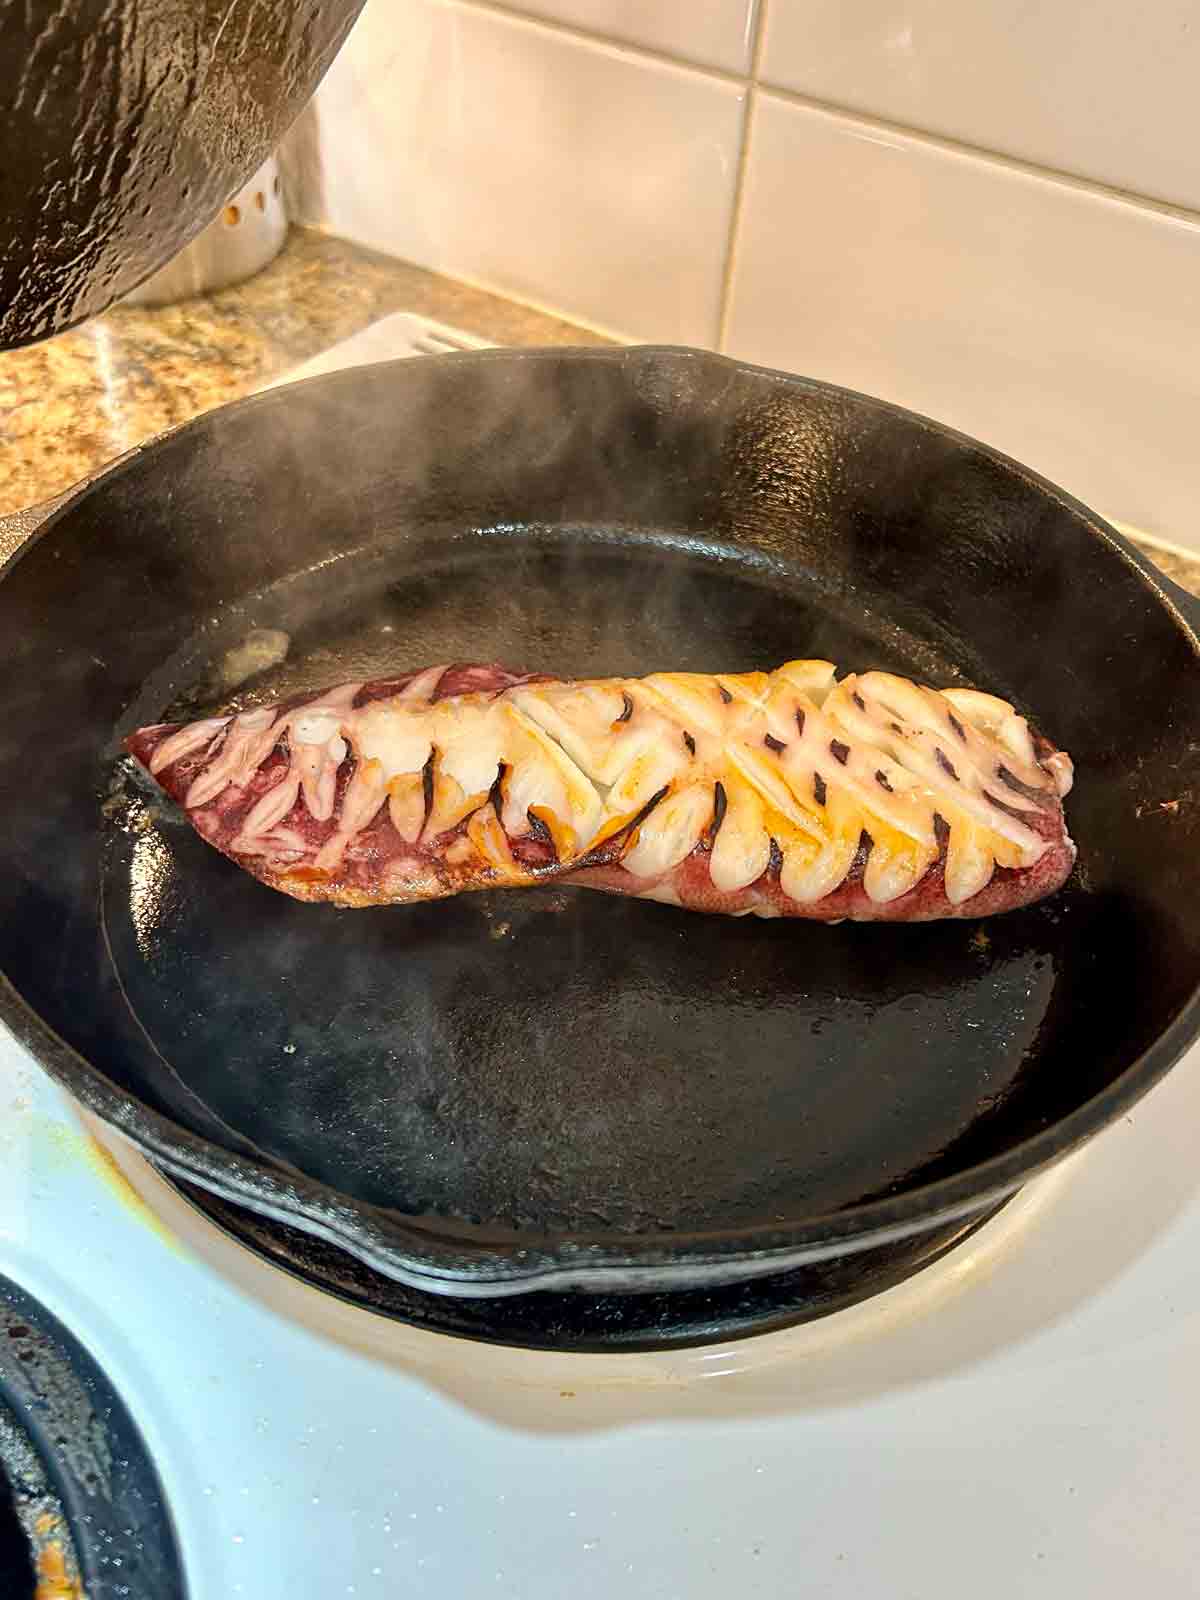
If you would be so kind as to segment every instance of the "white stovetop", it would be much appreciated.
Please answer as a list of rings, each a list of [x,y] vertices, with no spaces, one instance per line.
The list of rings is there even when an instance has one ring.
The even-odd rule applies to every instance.
[[[698,1600],[737,1595],[959,1598],[1195,1596],[1200,1534],[1194,1479],[1200,1455],[1200,1164],[1193,1153],[1200,1116],[1200,1046],[1128,1117],[938,1267],[867,1305],[786,1334],[663,1356],[579,1357],[500,1351],[416,1332],[327,1300],[220,1237],[130,1152],[124,1163],[153,1212],[109,1176],[69,1104],[7,1036],[0,1033],[0,1266],[82,1335],[133,1409],[163,1475],[196,1600],[335,1600],[344,1595],[530,1600]]]

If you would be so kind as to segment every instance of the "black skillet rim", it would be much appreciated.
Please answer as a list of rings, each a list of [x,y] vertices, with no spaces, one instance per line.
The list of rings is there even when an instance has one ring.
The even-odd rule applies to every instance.
[[[626,1289],[706,1276],[720,1278],[773,1270],[897,1238],[982,1209],[1081,1145],[1141,1098],[1179,1059],[1200,1033],[1200,974],[1189,998],[1155,1042],[1098,1094],[1012,1149],[953,1176],[831,1214],[779,1226],[699,1232],[639,1234],[618,1246],[606,1235],[536,1236],[511,1246],[476,1243],[461,1231],[468,1225],[392,1212],[338,1194],[318,1181],[260,1167],[179,1126],[118,1088],[39,1017],[0,972],[0,1018],[47,1071],[89,1109],[130,1138],[169,1172],[231,1201],[324,1238],[398,1281],[445,1294],[498,1294],[581,1285]],[[1194,654],[1200,659],[1198,604],[1150,563],[1112,526],[1068,493],[1006,454],[927,416],[844,387],[686,347],[645,345],[611,350],[577,348],[479,351],[440,357],[442,361],[522,364],[561,359],[635,366],[666,358],[749,373],[782,386],[841,397],[965,445],[1000,465],[1068,512],[1130,569],[1189,636]],[[120,474],[166,437],[206,424],[207,412],[134,448],[54,504],[45,519],[0,568],[0,580],[80,500]],[[286,386],[233,402],[222,411],[279,405]],[[353,380],[352,369],[303,381],[332,387]],[[404,359],[380,365],[403,368]]]
[[[685,1287],[630,1294],[540,1291],[496,1297],[436,1294],[382,1277],[358,1258],[292,1226],[278,1223],[225,1201],[205,1189],[159,1173],[188,1207],[268,1268],[353,1307],[426,1332],[464,1341],[532,1350],[599,1354],[687,1349],[742,1340],[803,1325],[846,1310],[930,1271],[1004,1211],[1012,1195],[980,1214],[956,1218],[938,1228],[858,1253],[757,1278],[691,1289]]]

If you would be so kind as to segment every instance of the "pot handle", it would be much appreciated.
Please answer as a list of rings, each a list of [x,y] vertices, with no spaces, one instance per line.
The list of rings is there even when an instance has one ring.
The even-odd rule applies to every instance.
[[[81,485],[75,484],[65,492],[53,497],[4,516],[0,516],[0,572],[53,512],[68,501],[78,490]]]

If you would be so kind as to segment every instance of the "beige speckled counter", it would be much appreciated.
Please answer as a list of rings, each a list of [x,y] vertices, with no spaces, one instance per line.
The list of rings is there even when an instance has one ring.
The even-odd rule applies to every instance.
[[[384,316],[400,311],[416,313],[504,346],[604,344],[608,341],[589,330],[315,230],[296,228],[276,261],[242,286],[160,308],[122,306],[72,332],[25,350],[0,354],[0,517],[49,499],[140,442],[217,405],[242,397]],[[1200,595],[1200,559],[1137,540],[1148,556],[1181,585]]]

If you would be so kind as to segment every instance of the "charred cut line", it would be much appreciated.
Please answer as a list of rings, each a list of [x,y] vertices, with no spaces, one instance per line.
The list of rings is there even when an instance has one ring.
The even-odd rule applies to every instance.
[[[898,736],[903,737],[904,732],[903,728],[899,722],[893,720],[889,724],[890,730]]]
[[[893,788],[885,773],[881,770],[877,770],[875,774],[875,779],[886,792],[890,793],[894,792]]]
[[[591,866],[607,865],[622,858],[635,832],[671,790],[668,783],[656,793],[626,825],[572,864],[572,871]]]
[[[1001,764],[997,769],[997,775],[1009,789],[1027,799],[1041,805],[1046,803],[1047,797],[1044,793],[1021,781],[1005,766]]]
[[[635,829],[639,827],[666,796],[671,789],[668,783],[657,791],[631,821],[623,832],[627,836]]]
[[[502,761],[498,765],[497,774],[488,793],[487,802],[493,805],[498,819],[501,814],[503,803],[503,785],[508,773],[508,765]]]
[[[625,723],[629,721],[632,715],[634,708],[634,703],[631,697],[627,691],[623,691],[623,707],[622,711],[615,720],[617,724]]]
[[[546,824],[529,809],[527,814],[530,836],[538,844],[547,846],[556,855],[553,838]]]
[[[723,784],[718,779],[714,786],[714,813],[709,832],[709,838],[710,844],[715,841],[725,817],[727,808],[727,795]]]
[[[801,708],[796,710],[795,717],[799,734],[803,738],[806,719],[805,709]]]
[[[954,766],[939,746],[935,750],[935,756],[938,764],[953,781],[959,781],[958,775]]]
[[[727,705],[732,703],[733,695],[728,691],[724,685],[718,685],[719,692],[722,700]]]
[[[866,705],[861,695],[857,691],[853,691],[851,697],[854,704],[860,712],[866,713]]]
[[[1011,818],[1028,826],[1030,825],[1029,814],[1008,804],[996,796],[989,790],[982,791],[984,799]]]
[[[786,749],[786,744],[769,733],[764,736],[764,744],[775,753],[779,753]]]
[[[815,802],[822,807],[826,804],[827,792],[826,786],[823,778],[819,772],[814,772],[814,784],[813,789]]]
[[[783,862],[783,856],[781,848],[773,835],[770,840],[770,852],[768,865],[766,870],[768,874],[773,875],[777,877],[782,868]]]
[[[430,754],[422,770],[422,781],[424,808],[423,829],[428,822],[432,811],[434,782],[434,766],[437,756],[437,750],[432,748]]]
[[[845,743],[835,739],[830,741],[829,748],[830,752],[838,762],[844,766],[848,762],[849,748]]]
[[[966,732],[964,726],[952,711],[948,711],[948,719],[953,730],[959,739],[964,742],[966,741]]]
[[[861,880],[874,844],[873,838],[865,829],[861,832],[857,849],[848,875],[851,881]]]
[[[950,825],[938,811],[933,814],[933,827],[938,849],[938,860],[944,862],[947,852],[950,833]]]
[[[696,744],[694,739],[690,732],[685,731],[683,734],[683,741],[690,755],[695,756],[696,752]]]

